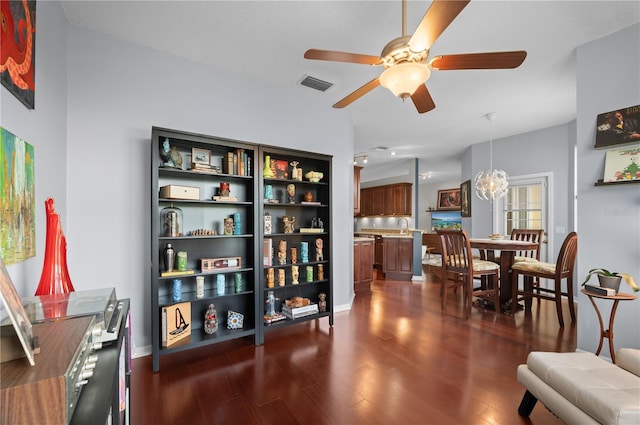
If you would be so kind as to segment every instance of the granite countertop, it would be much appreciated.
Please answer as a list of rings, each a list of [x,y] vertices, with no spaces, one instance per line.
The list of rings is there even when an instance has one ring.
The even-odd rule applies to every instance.
[[[353,233],[356,235],[366,235],[388,237],[404,237],[413,238],[413,232],[417,231],[422,233],[426,233],[426,231],[421,229],[408,229],[407,232],[409,233],[402,233],[402,229],[380,229],[376,228],[372,229],[368,228],[364,228]]]
[[[355,238],[354,236],[354,242],[367,241],[372,241],[373,239],[374,238],[364,237],[360,237],[356,236]]]

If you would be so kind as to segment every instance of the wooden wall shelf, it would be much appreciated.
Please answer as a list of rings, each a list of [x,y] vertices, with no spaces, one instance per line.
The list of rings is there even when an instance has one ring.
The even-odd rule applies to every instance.
[[[609,186],[622,185],[629,184],[640,183],[640,180],[625,180],[617,182],[605,182],[601,179],[594,184],[596,186]]]

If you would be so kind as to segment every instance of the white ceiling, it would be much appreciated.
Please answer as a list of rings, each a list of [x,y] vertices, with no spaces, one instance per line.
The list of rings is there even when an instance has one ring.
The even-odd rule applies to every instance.
[[[516,50],[527,50],[528,56],[519,68],[511,70],[434,71],[427,83],[437,109],[418,115],[411,101],[403,102],[381,86],[343,109],[335,109],[336,114],[352,114],[355,139],[354,152],[369,154],[369,165],[420,157],[420,172],[433,172],[433,181],[459,177],[459,170],[451,171],[451,164],[469,145],[570,122],[576,115],[575,51],[577,46],[609,34],[640,21],[640,1],[494,1],[474,0],[468,5],[432,46],[431,55]],[[310,96],[322,97],[328,107],[381,73],[381,67],[343,63],[304,60],[303,53],[310,48],[379,55],[386,43],[402,34],[401,0],[387,1],[356,0],[346,1],[62,1],[63,8],[69,22],[186,58],[202,62],[291,90],[302,90]],[[407,12],[407,33],[412,34],[430,5],[431,1],[409,1]],[[325,94],[296,84],[306,74],[334,83]],[[485,117],[489,111],[498,113],[492,128]],[[388,152],[372,151],[377,146],[389,146]],[[391,149],[398,155],[389,157]],[[639,57],[640,52],[628,52]]]

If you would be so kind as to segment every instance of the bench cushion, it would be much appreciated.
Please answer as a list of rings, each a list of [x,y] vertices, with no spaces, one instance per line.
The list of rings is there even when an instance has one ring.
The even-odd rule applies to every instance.
[[[527,366],[532,372],[570,402],[601,423],[606,424],[640,423],[640,377],[637,376],[590,353],[563,353],[533,352],[528,355]]]

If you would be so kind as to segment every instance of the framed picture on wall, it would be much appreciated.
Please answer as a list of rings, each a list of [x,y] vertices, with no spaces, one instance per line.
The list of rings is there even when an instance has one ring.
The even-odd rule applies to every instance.
[[[35,72],[36,0],[18,1],[0,0],[2,12],[2,71],[0,71],[0,80],[2,85],[29,109],[34,109],[35,91]]]
[[[460,208],[462,217],[471,217],[471,196],[470,198],[471,190],[471,181],[467,180],[461,184],[460,189]]]
[[[459,210],[461,205],[460,188],[450,189],[438,190],[438,197],[437,210]]]
[[[636,105],[600,114],[597,117],[597,122],[595,148],[606,148],[623,145],[640,143],[640,105]]]

